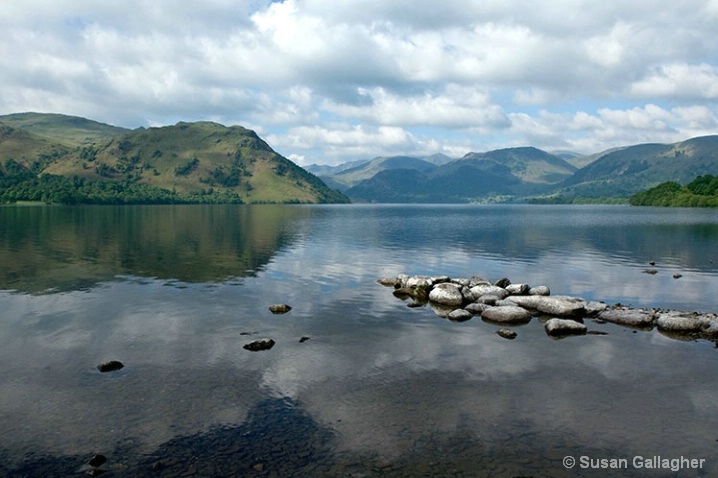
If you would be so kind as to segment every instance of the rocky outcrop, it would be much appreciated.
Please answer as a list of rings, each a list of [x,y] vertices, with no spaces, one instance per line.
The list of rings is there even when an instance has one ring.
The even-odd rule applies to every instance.
[[[583,319],[589,319],[599,323],[610,323],[645,331],[656,328],[664,335],[682,340],[705,339],[718,343],[718,316],[713,314],[627,307],[620,304],[610,306],[603,302],[589,301],[579,297],[552,295],[546,285],[532,286],[526,283],[513,283],[507,278],[500,279],[493,283],[481,277],[461,278],[451,278],[447,276],[410,276],[402,274],[394,278],[379,279],[380,284],[394,288],[394,295],[402,300],[413,299],[408,305],[412,307],[423,307],[427,305],[440,317],[459,322],[478,316],[488,323],[521,325],[529,323],[536,316],[540,316],[548,335],[555,337],[571,335],[604,335],[605,332],[589,330]]]

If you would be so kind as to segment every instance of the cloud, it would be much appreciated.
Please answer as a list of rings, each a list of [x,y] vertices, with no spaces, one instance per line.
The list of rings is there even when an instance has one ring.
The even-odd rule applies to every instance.
[[[453,127],[471,127],[482,126],[503,127],[508,126],[509,122],[501,107],[492,103],[488,94],[473,88],[450,84],[439,94],[426,93],[414,96],[402,96],[388,91],[381,87],[370,89],[359,88],[359,95],[368,99],[368,105],[350,105],[328,102],[324,105],[325,109],[339,116],[363,120],[374,124],[391,125],[427,125]]]
[[[131,0],[122,3],[79,0],[68,5],[44,0],[28,0],[20,6],[10,2],[0,12],[4,40],[0,50],[0,112],[51,111],[74,114],[130,127],[209,119],[229,124],[253,125],[271,136],[284,154],[301,156],[308,152],[321,163],[353,159],[366,152],[397,153],[480,150],[534,142],[537,147],[578,144],[601,149],[617,145],[612,141],[638,142],[706,130],[716,115],[718,68],[714,31],[718,10],[714,1],[691,0],[669,4],[656,0],[632,3],[561,0],[540,6],[526,0],[470,2],[378,1],[261,0],[186,2]],[[628,124],[624,132],[583,128],[580,121]],[[686,118],[676,112],[702,109],[709,119]],[[362,146],[348,140],[354,137],[380,141]],[[670,118],[658,118],[653,106],[670,112]]]
[[[635,96],[654,98],[659,97],[684,98],[696,101],[718,99],[718,67],[704,63],[696,65],[691,65],[684,63],[676,63],[658,66],[644,78],[631,85],[631,91]]]

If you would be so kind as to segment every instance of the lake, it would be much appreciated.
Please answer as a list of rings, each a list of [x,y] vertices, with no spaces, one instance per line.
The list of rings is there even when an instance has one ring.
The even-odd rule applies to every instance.
[[[92,470],[86,463],[98,453],[108,459],[98,467],[117,477],[231,476],[368,477],[372,476],[503,477],[718,476],[718,351],[712,341],[679,341],[655,331],[640,331],[586,319],[590,330],[608,333],[555,340],[547,336],[539,317],[518,328],[515,341],[496,336],[497,327],[476,318],[459,324],[437,316],[429,307],[410,308],[376,280],[402,273],[481,277],[550,286],[552,293],[635,306],[710,312],[718,311],[718,214],[715,210],[636,208],[622,206],[410,205],[262,206],[1,207],[0,221],[0,476],[70,476]],[[242,346],[265,336],[277,342],[271,350],[252,352]],[[119,359],[126,367],[112,373],[99,373],[97,364]],[[292,305],[289,314],[273,315],[267,307],[278,302]],[[564,466],[564,457],[576,458],[574,468]],[[659,270],[655,276],[643,273],[649,266]]]

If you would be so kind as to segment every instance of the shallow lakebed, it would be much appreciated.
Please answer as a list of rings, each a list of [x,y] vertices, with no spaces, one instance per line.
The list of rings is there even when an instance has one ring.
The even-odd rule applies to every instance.
[[[518,338],[509,341],[496,335],[498,327],[476,318],[458,323],[439,317],[426,308],[409,308],[375,280],[404,273],[511,279],[550,287],[553,293],[634,306],[717,312],[718,304],[718,218],[713,211],[591,206],[351,206],[0,207],[0,476],[61,476],[92,471],[87,463],[98,453],[108,458],[99,468],[115,476],[459,476],[471,477],[710,476],[717,474],[718,351],[712,341],[677,341],[656,331],[637,331],[607,323],[591,323],[592,330],[608,333],[555,340],[547,336],[538,319],[514,328]],[[681,470],[633,468],[634,456],[706,459],[702,468]],[[563,466],[565,456],[628,460],[629,471]],[[276,345],[257,353],[242,348],[249,342],[270,337]],[[98,363],[121,360],[123,369],[100,374]],[[291,304],[290,312],[276,316],[267,307],[279,303]]]

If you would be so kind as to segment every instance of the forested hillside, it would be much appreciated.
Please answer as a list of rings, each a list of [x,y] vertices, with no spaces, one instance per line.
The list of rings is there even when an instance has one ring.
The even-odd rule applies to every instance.
[[[666,182],[642,192],[634,194],[629,201],[630,204],[636,206],[691,207],[718,207],[718,177],[710,175],[704,175],[698,177],[687,185],[683,186],[676,182]]]

